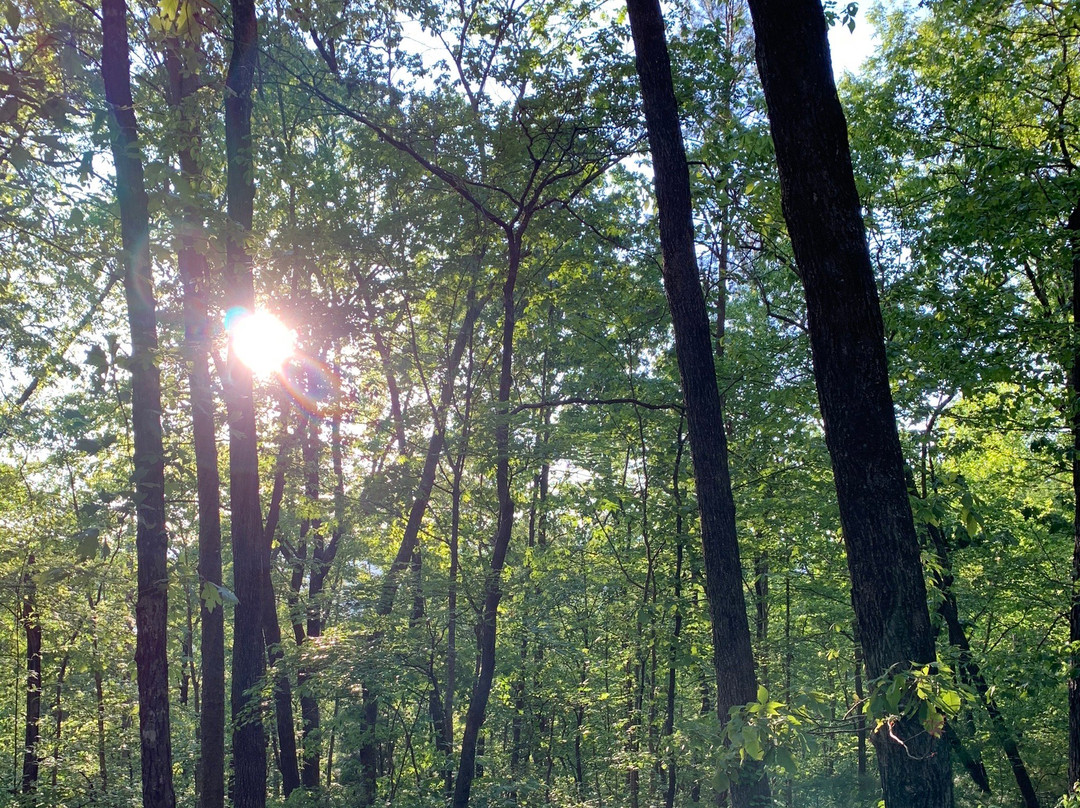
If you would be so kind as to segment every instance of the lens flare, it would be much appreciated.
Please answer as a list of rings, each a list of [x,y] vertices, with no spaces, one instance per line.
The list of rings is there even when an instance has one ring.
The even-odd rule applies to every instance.
[[[313,417],[322,418],[331,417],[335,407],[340,406],[341,384],[338,374],[323,362],[301,353],[296,353],[284,367],[280,377],[283,386],[296,405]]]
[[[231,348],[237,358],[257,376],[264,377],[281,372],[285,363],[294,355],[296,334],[273,314],[261,310],[249,312],[241,308],[233,308],[225,316],[225,327],[231,338]]]

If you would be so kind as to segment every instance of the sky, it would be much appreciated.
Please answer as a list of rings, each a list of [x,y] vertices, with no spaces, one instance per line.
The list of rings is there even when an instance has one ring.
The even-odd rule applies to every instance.
[[[856,18],[856,25],[853,32],[839,23],[831,27],[829,37],[834,74],[838,78],[845,72],[855,73],[866,58],[872,54],[876,44],[874,37],[874,27],[861,12]]]

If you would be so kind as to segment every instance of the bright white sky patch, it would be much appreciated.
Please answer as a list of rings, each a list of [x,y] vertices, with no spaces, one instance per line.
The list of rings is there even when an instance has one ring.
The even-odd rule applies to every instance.
[[[271,313],[260,310],[253,313],[231,312],[226,317],[226,327],[231,337],[232,349],[239,360],[257,376],[267,376],[281,371],[283,365],[295,352],[296,333]]]
[[[857,73],[862,64],[874,51],[877,46],[874,27],[868,18],[867,9],[868,3],[862,3],[856,18],[855,30],[851,31],[839,21],[829,29],[829,39],[834,76],[838,79],[846,72]]]

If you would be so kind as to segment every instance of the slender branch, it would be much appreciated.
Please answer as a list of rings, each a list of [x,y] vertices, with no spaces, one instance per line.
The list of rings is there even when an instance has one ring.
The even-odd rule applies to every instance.
[[[592,398],[572,397],[557,400],[523,403],[518,405],[510,410],[510,414],[517,414],[524,411],[575,405],[632,405],[651,410],[670,410],[682,413],[684,409],[683,405],[674,403],[656,403],[643,401],[632,397],[606,398]]]

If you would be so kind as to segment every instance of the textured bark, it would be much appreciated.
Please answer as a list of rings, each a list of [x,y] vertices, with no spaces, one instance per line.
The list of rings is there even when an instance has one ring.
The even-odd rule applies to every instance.
[[[36,788],[40,765],[40,754],[38,748],[40,733],[42,675],[42,630],[36,607],[36,587],[31,574],[35,561],[32,553],[27,560],[27,571],[23,578],[22,605],[21,620],[26,640],[26,690],[21,790],[23,794],[32,793]]]
[[[230,495],[235,604],[231,694],[233,729],[233,768],[232,795],[235,808],[264,808],[266,802],[267,742],[257,690],[266,672],[263,639],[264,608],[269,580],[269,550],[263,539],[258,473],[257,434],[251,371],[243,365],[230,348],[223,382],[228,419]],[[254,195],[253,146],[251,128],[252,91],[257,58],[258,31],[254,0],[232,1],[232,45],[226,82],[225,113],[227,217],[225,309],[241,308],[252,312],[255,303],[252,264],[246,245],[252,226]]]
[[[167,650],[167,601],[168,579],[161,413],[160,375],[156,362],[157,349],[156,313],[149,240],[150,233],[148,207],[131,87],[125,0],[102,0],[102,77],[113,124],[111,145],[116,174],[116,194],[120,211],[125,291],[131,339],[132,411],[136,515],[137,593],[136,608],[136,666],[138,690],[143,804],[155,808],[171,808],[175,803],[172,775]]]
[[[852,170],[846,125],[832,75],[825,18],[820,0],[751,0],[750,7],[757,40],[756,53],[777,155],[784,213],[806,298],[813,362],[827,445],[830,452],[852,584],[852,598],[869,676],[875,678],[935,662],[934,638],[888,380],[881,313]],[[929,734],[916,720],[901,720],[873,736],[886,805],[890,808],[948,808],[953,802],[949,749],[944,739]]]
[[[627,0],[636,53],[657,196],[665,291],[671,312],[677,357],[685,402],[701,524],[706,584],[713,636],[718,716],[726,722],[730,708],[756,700],[757,687],[737,538],[721,400],[717,386],[712,338],[696,261],[689,176],[680,128],[662,16],[657,0]],[[730,791],[733,808],[770,803],[768,781],[761,767],[747,765]]]
[[[178,267],[183,289],[185,347],[190,364],[189,379],[199,521],[198,569],[200,604],[200,667],[202,683],[202,700],[199,711],[198,808],[220,808],[224,805],[225,713],[224,611],[222,604],[209,605],[202,588],[222,586],[220,495],[214,400],[209,363],[211,328],[209,314],[210,276],[206,252],[208,248],[202,213],[193,202],[186,203],[182,214]],[[198,46],[198,31],[190,31],[187,42],[171,36],[165,42],[165,64],[169,81],[169,101],[178,111],[181,148],[177,150],[185,199],[193,200],[204,179],[193,148],[202,136],[192,110],[199,77],[190,55]]]

